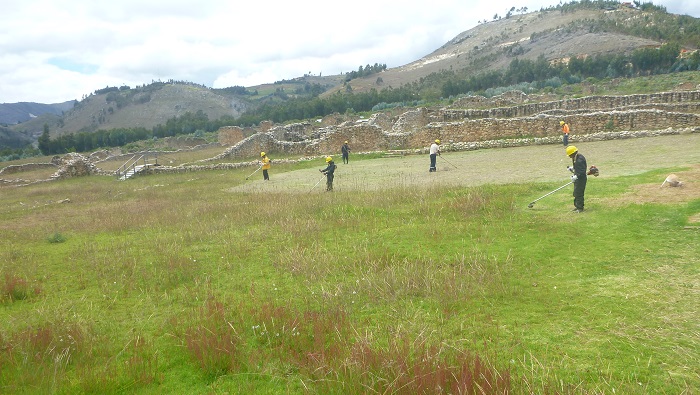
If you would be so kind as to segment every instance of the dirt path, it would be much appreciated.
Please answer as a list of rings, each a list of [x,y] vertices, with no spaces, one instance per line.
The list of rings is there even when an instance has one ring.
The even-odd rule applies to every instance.
[[[569,181],[569,173],[565,168],[572,163],[566,156],[561,145],[487,149],[474,151],[446,152],[437,161],[438,172],[428,173],[429,161],[428,155],[409,155],[403,157],[356,161],[350,156],[350,164],[343,164],[339,155],[335,157],[338,165],[334,186],[336,192],[351,190],[373,190],[397,187],[428,187],[432,185],[450,185],[473,186],[491,183],[499,184],[529,182]],[[691,134],[593,142],[574,143],[587,160],[588,165],[596,165],[600,170],[602,178],[636,174],[660,168],[689,167],[700,164],[700,133]],[[313,193],[323,193],[326,179],[315,169],[308,169],[276,174],[273,167],[269,183],[258,178],[227,190],[233,192],[277,192],[308,193],[320,179],[320,184],[313,189]],[[694,179],[683,179],[688,187],[698,183],[697,174]],[[325,167],[323,161],[319,159],[318,169]],[[661,177],[658,186],[664,181]],[[694,189],[685,189],[690,193]]]

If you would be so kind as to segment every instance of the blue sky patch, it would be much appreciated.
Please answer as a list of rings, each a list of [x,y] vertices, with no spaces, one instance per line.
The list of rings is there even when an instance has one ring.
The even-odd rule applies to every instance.
[[[48,63],[57,67],[64,70],[72,71],[77,72],[83,74],[93,74],[97,71],[98,67],[95,65],[84,63],[76,62],[70,59],[58,57],[48,59]]]

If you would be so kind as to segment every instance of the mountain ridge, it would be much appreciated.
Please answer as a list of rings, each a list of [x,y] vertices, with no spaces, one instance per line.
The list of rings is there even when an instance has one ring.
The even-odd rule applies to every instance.
[[[543,54],[548,61],[565,61],[573,56],[588,56],[602,54],[628,52],[640,47],[659,46],[662,42],[644,38],[611,32],[590,32],[581,25],[586,21],[600,18],[619,19],[624,20],[642,15],[645,11],[621,7],[613,11],[602,9],[578,9],[568,12],[557,10],[538,11],[480,24],[459,34],[442,46],[431,53],[415,61],[399,67],[389,69],[382,74],[383,86],[395,88],[403,84],[419,80],[432,73],[450,70],[466,71],[463,76],[474,76],[485,70],[507,68],[510,61],[516,57],[533,61]],[[352,82],[353,91],[365,91],[376,87],[376,77],[366,77]],[[585,34],[579,34],[583,30]]]
[[[74,105],[76,101],[74,100],[59,103],[47,104],[32,102],[0,103],[0,124],[8,125],[12,125],[25,122],[44,114],[62,115],[66,111],[70,110]]]

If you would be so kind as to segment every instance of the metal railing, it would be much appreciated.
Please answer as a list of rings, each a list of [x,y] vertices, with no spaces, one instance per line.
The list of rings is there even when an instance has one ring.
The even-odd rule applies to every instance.
[[[155,154],[147,153],[142,154],[136,154],[133,156],[115,171],[116,176],[121,180],[129,178],[144,168],[154,165],[158,165],[157,159],[158,159],[157,153]],[[138,163],[142,162],[142,164]]]

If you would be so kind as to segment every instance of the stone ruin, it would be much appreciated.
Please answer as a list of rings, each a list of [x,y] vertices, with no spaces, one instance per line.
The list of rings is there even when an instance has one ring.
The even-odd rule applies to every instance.
[[[91,175],[96,174],[103,174],[102,170],[97,167],[88,157],[77,153],[69,153],[63,156],[53,156],[52,163],[58,166],[58,170],[50,177],[53,179],[61,179]]]
[[[28,185],[33,183],[91,175],[104,175],[108,174],[96,166],[94,162],[97,159],[103,157],[105,153],[99,151],[88,156],[76,153],[71,153],[61,156],[56,155],[52,158],[50,163],[30,163],[19,165],[11,165],[0,169],[0,185]],[[37,170],[46,168],[56,168],[55,173],[51,175],[48,180],[30,181],[19,178],[11,179],[6,178],[6,176],[27,171]]]
[[[320,120],[280,125],[265,124],[238,134],[238,139],[230,140],[220,136],[220,143],[227,141],[229,146],[224,153],[208,160],[233,159],[237,160],[255,158],[262,151],[287,155],[318,156],[338,153],[343,141],[347,141],[355,153],[386,150],[414,150],[425,151],[432,141],[439,138],[447,149],[473,149],[486,141],[488,147],[511,144],[498,142],[518,140],[539,144],[557,144],[561,138],[559,121],[564,120],[571,126],[570,142],[579,141],[635,137],[674,133],[700,132],[700,90],[616,96],[595,96],[553,100],[551,95],[528,95],[518,91],[508,92],[489,99],[479,96],[463,97],[442,108],[394,109],[390,112],[377,113],[368,118],[344,116],[334,114]]]

